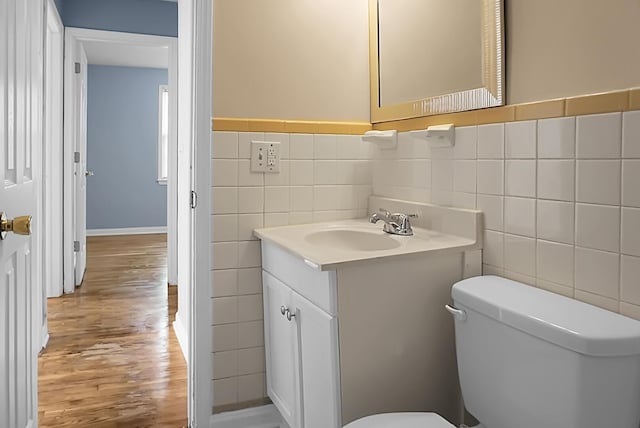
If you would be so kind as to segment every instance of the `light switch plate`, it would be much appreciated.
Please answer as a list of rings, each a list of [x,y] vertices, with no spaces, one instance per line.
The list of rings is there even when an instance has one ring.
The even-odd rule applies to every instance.
[[[276,173],[280,171],[280,142],[273,142],[251,141],[251,172],[257,172]]]

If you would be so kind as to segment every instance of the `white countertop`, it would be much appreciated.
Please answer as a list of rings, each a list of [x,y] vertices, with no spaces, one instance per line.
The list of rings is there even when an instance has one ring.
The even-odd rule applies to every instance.
[[[447,251],[461,252],[481,248],[478,240],[471,239],[417,227],[413,227],[414,236],[402,236],[385,233],[382,229],[382,222],[373,225],[366,219],[358,219],[319,223],[256,229],[254,235],[264,241],[272,243],[301,258],[310,266],[322,271],[334,270],[343,264],[377,260],[381,258],[414,255],[425,255]]]

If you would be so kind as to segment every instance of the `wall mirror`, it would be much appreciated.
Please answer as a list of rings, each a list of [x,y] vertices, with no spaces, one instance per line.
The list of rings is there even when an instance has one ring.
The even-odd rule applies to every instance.
[[[371,114],[373,123],[498,106],[504,105],[503,0],[369,0],[370,30]]]

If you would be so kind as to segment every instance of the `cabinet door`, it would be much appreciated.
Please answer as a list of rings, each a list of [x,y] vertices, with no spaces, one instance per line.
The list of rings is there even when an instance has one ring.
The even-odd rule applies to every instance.
[[[301,296],[292,291],[292,306],[296,311],[295,321],[299,353],[301,398],[302,402],[302,427],[307,428],[338,428],[342,426],[341,419],[338,338],[337,318],[326,313]]]
[[[294,322],[287,319],[286,315],[282,315],[282,309],[290,309],[292,290],[269,274],[263,271],[263,290],[266,364],[267,374],[267,393],[286,421],[293,428],[299,427],[300,407],[299,401],[297,351]]]

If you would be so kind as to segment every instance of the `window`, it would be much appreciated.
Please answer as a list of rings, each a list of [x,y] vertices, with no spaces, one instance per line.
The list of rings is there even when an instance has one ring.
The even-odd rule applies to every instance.
[[[166,185],[168,177],[168,153],[169,131],[169,97],[168,86],[162,84],[159,88],[159,112],[158,135],[158,174],[157,183]]]

